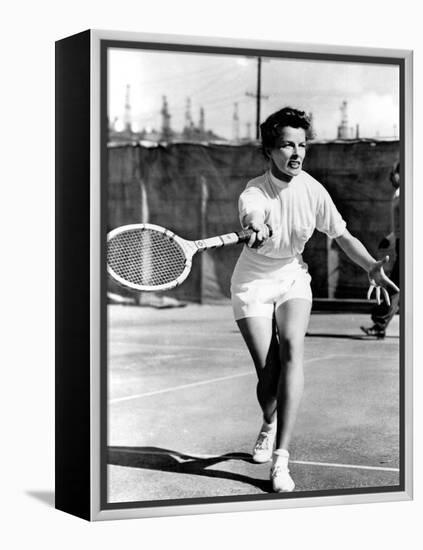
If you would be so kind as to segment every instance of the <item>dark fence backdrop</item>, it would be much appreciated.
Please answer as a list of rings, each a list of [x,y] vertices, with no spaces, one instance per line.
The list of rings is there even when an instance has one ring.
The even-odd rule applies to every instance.
[[[262,173],[266,166],[256,145],[208,145],[188,143],[177,143],[164,146],[145,147],[138,144],[109,147],[108,230],[129,223],[148,222],[164,226],[186,239],[197,239],[239,229],[237,210],[237,199],[248,180]],[[372,254],[377,255],[377,246],[382,237],[390,231],[390,202],[393,192],[388,173],[399,156],[399,141],[352,141],[316,142],[309,144],[304,168],[326,187],[347,223],[348,229],[362,241]],[[334,242],[316,231],[306,247],[304,256],[312,276],[313,293],[316,298],[365,299],[368,286],[367,275],[349,260]],[[231,274],[241,247],[235,246],[195,255],[191,274],[181,287],[171,291],[171,295],[179,299],[205,303],[214,303],[228,299]],[[129,293],[110,282],[110,290],[123,295]]]

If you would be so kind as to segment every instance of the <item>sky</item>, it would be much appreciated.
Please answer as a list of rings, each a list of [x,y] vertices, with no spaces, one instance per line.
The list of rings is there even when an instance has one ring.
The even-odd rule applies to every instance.
[[[256,99],[246,94],[256,94],[257,80],[257,58],[225,55],[152,51],[133,49],[108,49],[108,119],[117,123],[117,128],[123,124],[126,91],[129,84],[132,122],[135,131],[143,128],[160,130],[162,97],[166,95],[173,131],[181,131],[184,125],[187,98],[191,99],[191,112],[194,123],[198,125],[200,108],[204,107],[206,128],[228,140],[234,137],[234,104],[238,103],[239,137],[255,136],[256,114]],[[353,130],[354,136],[358,124],[360,137],[374,138],[397,137],[399,129],[399,66],[376,64],[299,60],[276,58],[263,58],[261,76],[261,122],[274,111],[288,105],[312,113],[316,139],[333,139],[337,137],[337,129],[341,119],[341,106],[344,100],[348,105],[348,124]]]

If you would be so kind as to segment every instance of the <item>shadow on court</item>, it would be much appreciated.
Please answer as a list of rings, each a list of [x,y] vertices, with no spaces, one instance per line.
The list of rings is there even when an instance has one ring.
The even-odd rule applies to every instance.
[[[264,492],[268,492],[271,490],[270,481],[256,478],[230,471],[220,470],[208,470],[207,468],[229,461],[241,461],[254,465],[251,455],[244,453],[229,453],[211,458],[201,458],[184,454],[171,450],[153,447],[110,447],[108,450],[108,463],[112,465],[133,468],[170,472],[236,481],[257,488]]]

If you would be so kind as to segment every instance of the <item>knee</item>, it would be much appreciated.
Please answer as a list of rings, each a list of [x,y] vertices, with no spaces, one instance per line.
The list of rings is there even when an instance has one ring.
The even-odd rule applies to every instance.
[[[303,335],[291,334],[280,335],[280,356],[283,363],[289,362],[293,362],[302,361],[304,348],[304,339]]]

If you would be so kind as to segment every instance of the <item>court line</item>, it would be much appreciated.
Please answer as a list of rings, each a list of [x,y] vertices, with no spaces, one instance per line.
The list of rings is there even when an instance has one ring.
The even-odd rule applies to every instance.
[[[247,372],[239,373],[233,375],[211,379],[206,380],[172,387],[145,393],[132,395],[124,397],[111,399],[109,400],[109,404],[113,404],[117,403],[131,400],[139,398],[171,392],[185,389],[198,386],[205,385],[211,383],[223,381],[235,378],[246,376],[253,374],[255,374],[250,371]]]
[[[357,465],[345,464],[333,463],[317,462],[294,460],[290,460],[291,463],[306,465],[310,465],[330,467],[345,468],[349,468],[369,470],[385,471],[394,472],[398,472],[401,470],[398,468],[381,467],[369,466]]]
[[[247,355],[247,351],[240,347],[234,348],[224,347],[226,348],[218,347],[189,346],[176,344],[168,344],[161,342],[159,346],[163,349],[172,350],[170,349],[180,350],[203,351],[215,351],[222,352],[222,350],[243,355]],[[159,344],[153,344],[138,342],[115,342],[112,346],[121,346],[127,348],[129,347],[150,348],[157,351]],[[376,358],[388,359],[393,355],[391,354],[382,355],[379,353],[375,353],[375,355],[369,354],[355,354],[353,358],[361,358],[369,360]],[[336,353],[328,356],[308,359],[305,363],[309,361],[331,359],[336,357],[343,358],[351,358],[351,354],[344,354]]]
[[[156,350],[159,348],[168,350],[175,349],[201,351],[220,351],[218,352],[226,351],[235,352],[244,354],[248,352],[239,346],[235,348],[225,347],[215,347],[193,346],[174,344],[167,344],[163,342],[159,344],[138,342],[116,342],[112,344],[115,347],[121,346],[126,348],[130,347],[149,348]],[[393,355],[390,352],[384,355],[376,352],[373,357],[370,353],[366,354],[355,354],[354,357],[371,359],[374,357],[389,358]],[[346,357],[351,358],[351,354],[346,354],[336,353],[329,356],[317,358],[323,360],[327,358],[340,357]],[[315,358],[310,358],[314,360]]]
[[[255,373],[254,369],[244,372],[226,376],[191,383],[153,391],[116,398],[109,399],[109,404],[113,404],[150,396],[177,391],[189,388],[232,379],[240,377],[254,375]],[[305,364],[321,360],[330,359],[338,355],[327,355],[329,356],[311,358],[305,361]]]
[[[239,453],[230,453],[222,455],[200,454],[183,453],[183,457],[179,454],[166,451],[153,450],[125,449],[125,453],[150,455],[169,456],[171,457],[180,463],[192,462],[196,460],[215,460],[222,458],[226,460],[239,459]],[[349,469],[355,469],[375,471],[382,471],[398,473],[400,472],[400,468],[394,468],[375,466],[360,465],[336,463],[309,461],[290,460],[290,463],[303,465],[323,467],[329,467]]]
[[[108,401],[109,404],[114,404],[140,398],[172,392],[194,387],[228,380],[235,378],[256,374],[254,370],[250,370],[247,372],[239,373],[232,375],[205,380],[158,390],[117,398],[113,398]],[[313,362],[329,360],[335,358],[351,358],[351,356],[347,354],[332,354],[322,357],[315,357],[304,361],[305,365]],[[369,360],[369,356],[365,355],[354,355],[354,358],[363,358]],[[208,349],[206,348],[187,348],[190,349]]]
[[[162,342],[159,344],[153,344],[134,342],[130,342],[126,343],[122,342],[115,342],[112,346],[116,346],[120,345],[125,347],[136,346],[143,348],[151,348],[155,350],[160,346],[163,349],[178,349],[185,350],[208,351],[215,351],[222,352],[222,350],[227,351],[233,352],[244,353],[243,349],[239,347],[237,348],[219,347],[187,346],[176,344],[166,344]]]
[[[144,355],[142,361],[143,363],[145,357],[150,361],[153,359],[155,363],[159,360],[173,360],[177,359],[178,361],[182,359],[186,360],[190,359],[198,361],[198,357],[194,357],[193,354],[184,354],[180,355],[170,354],[156,354],[152,355],[147,355],[149,356]],[[113,357],[114,361],[118,364],[119,362],[128,365],[135,365],[139,366],[141,362],[140,360],[134,360],[130,361],[126,360],[125,361],[119,356],[115,356],[117,357]]]

